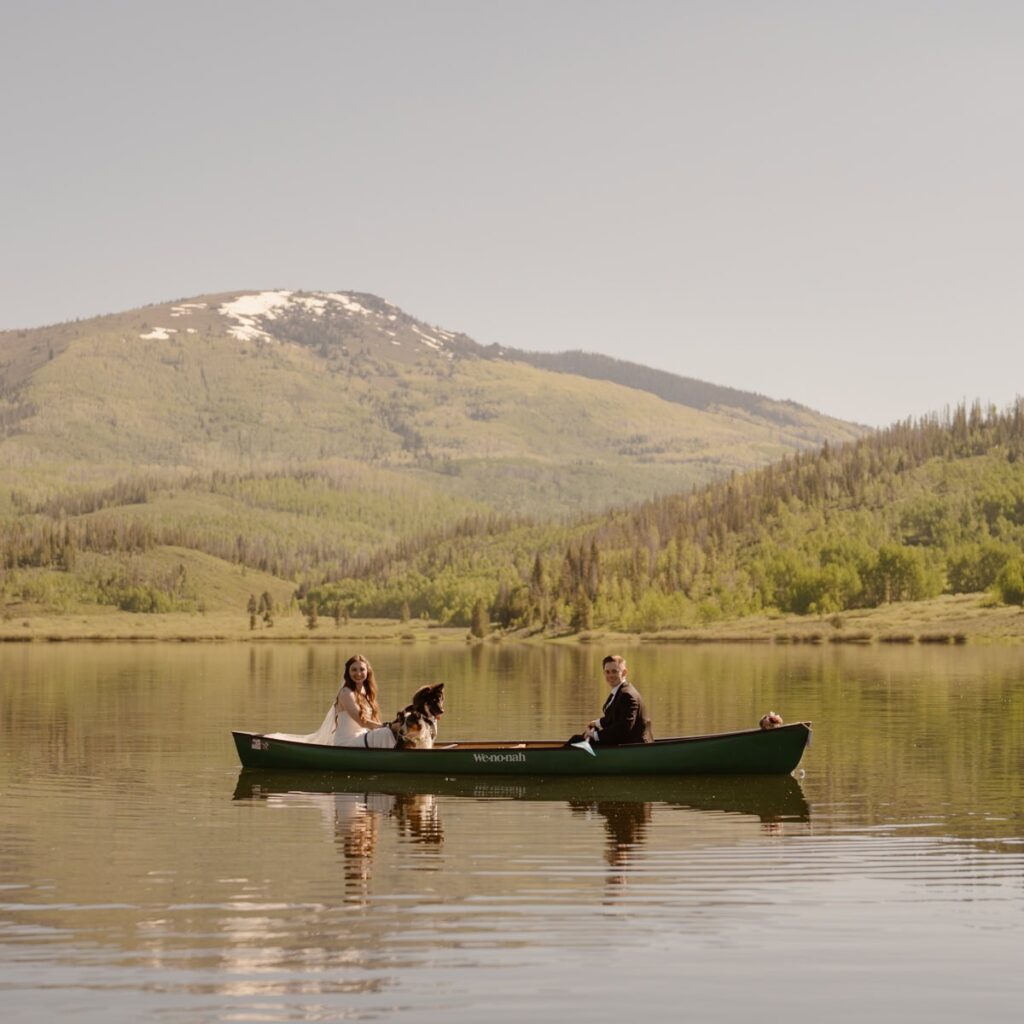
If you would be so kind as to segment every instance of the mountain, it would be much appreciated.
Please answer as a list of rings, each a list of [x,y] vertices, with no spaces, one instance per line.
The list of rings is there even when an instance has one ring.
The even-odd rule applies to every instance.
[[[380,298],[362,293],[269,292],[212,295],[51,327],[0,333],[0,453],[3,465],[18,469],[14,484],[33,492],[110,480],[129,472],[232,470],[252,473],[303,466],[367,466],[478,508],[548,515],[602,507],[678,490],[774,460],[793,450],[854,438],[864,430],[797,406],[586,353],[549,356],[478,344],[466,336],[425,324]]]
[[[91,602],[136,609],[194,609],[245,587],[244,580],[213,586],[217,563],[268,574],[266,580],[321,581],[362,574],[382,556],[417,549],[434,538],[473,536],[627,506],[770,463],[789,453],[860,437],[865,430],[795,405],[581,352],[552,356],[481,345],[464,335],[431,326],[372,294],[281,291],[207,295],[56,326],[0,332],[0,596],[7,604],[72,609]]]

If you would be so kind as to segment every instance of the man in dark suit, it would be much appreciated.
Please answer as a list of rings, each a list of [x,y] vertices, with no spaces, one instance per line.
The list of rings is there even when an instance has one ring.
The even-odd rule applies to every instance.
[[[582,737],[588,739],[592,745],[610,746],[631,743],[653,743],[651,723],[640,694],[628,681],[625,658],[615,655],[609,655],[603,659],[602,665],[605,679],[612,692],[606,700],[602,710],[602,716],[589,724]]]

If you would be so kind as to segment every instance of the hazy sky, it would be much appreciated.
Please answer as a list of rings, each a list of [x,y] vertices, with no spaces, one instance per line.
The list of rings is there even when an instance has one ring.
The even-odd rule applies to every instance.
[[[380,294],[416,317],[488,342],[539,350],[587,349],[804,404],[843,418],[879,425],[974,397],[1004,405],[1024,388],[1024,5],[1018,2],[712,2],[475,0],[471,2],[184,0],[115,2],[3,0],[0,17],[0,327],[35,326],[214,291],[272,288],[354,290]]]

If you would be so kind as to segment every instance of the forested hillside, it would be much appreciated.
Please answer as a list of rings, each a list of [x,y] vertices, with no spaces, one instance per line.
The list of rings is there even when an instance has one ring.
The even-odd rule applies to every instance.
[[[767,610],[819,614],[991,588],[998,600],[1024,602],[1024,401],[1003,412],[974,407],[895,426],[849,444],[790,456],[773,465],[681,495],[651,500],[633,508],[564,527],[525,525],[497,532],[488,524],[468,524],[461,535],[409,545],[374,561],[367,573],[310,590],[304,601],[324,609],[342,605],[354,614],[424,614],[444,620],[509,627],[563,625],[582,630],[597,627],[637,630],[699,625]]]
[[[575,350],[570,352],[552,353],[526,352],[516,353],[514,357],[537,367],[599,380],[611,381],[659,396],[667,401],[700,409],[728,408],[771,419],[780,425],[800,429],[808,425],[807,410],[795,403],[774,401],[764,396],[673,374],[627,361],[598,354]]]
[[[513,350],[482,346],[464,335],[429,326],[372,294],[279,292],[215,294],[46,328],[0,332],[0,591],[5,616],[37,607],[65,611],[95,604],[133,610],[198,610],[211,602],[209,578],[216,563],[265,573],[268,593],[340,579],[366,579],[380,560],[427,547],[435,538],[500,535],[514,522],[555,522],[677,491],[766,463],[795,450],[856,437],[864,430],[794,405],[576,352],[572,365],[546,369]],[[215,590],[224,601],[235,585]]]
[[[0,335],[0,598],[5,617],[37,609],[65,612],[103,606],[141,612],[199,612],[213,606],[263,613],[296,600],[308,616],[416,618],[487,630],[685,629],[764,611],[822,615],[949,594],[989,591],[1003,602],[1024,600],[1024,401],[1003,412],[975,405],[871,434],[793,405],[585,353],[530,357],[427,326],[373,295],[276,292],[214,296],[60,327]]]

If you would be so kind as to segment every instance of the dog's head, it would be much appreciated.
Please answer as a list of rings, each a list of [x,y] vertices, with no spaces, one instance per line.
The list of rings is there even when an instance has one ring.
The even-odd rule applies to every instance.
[[[773,711],[769,711],[760,720],[759,725],[762,730],[767,730],[775,728],[783,724],[782,716]]]
[[[444,712],[444,682],[439,684],[427,685],[420,688],[415,692],[412,699],[411,708],[421,714],[425,714],[435,719],[439,718]]]
[[[433,731],[427,716],[416,710],[405,709],[400,711],[393,725],[397,745],[403,748],[413,748],[430,749],[433,744]]]

